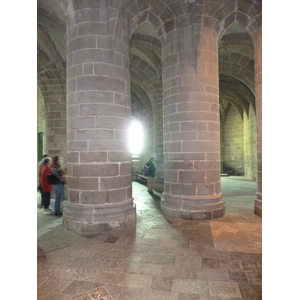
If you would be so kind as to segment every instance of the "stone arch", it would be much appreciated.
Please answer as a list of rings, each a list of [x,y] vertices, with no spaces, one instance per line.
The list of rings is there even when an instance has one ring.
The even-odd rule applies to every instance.
[[[44,150],[50,155],[59,155],[66,164],[67,151],[66,136],[66,64],[65,62],[66,26],[61,8],[58,5],[52,8],[58,14],[51,13],[42,8],[38,8],[37,23],[37,83],[40,94],[38,92],[38,99],[41,97],[44,103],[43,110],[38,112],[43,117],[43,130],[39,129],[43,132]]]
[[[250,36],[254,43],[256,39],[255,33],[261,25],[261,21],[262,5],[261,1],[252,1],[232,0],[222,3],[218,3],[216,0],[215,3],[211,5],[210,9],[206,11],[207,15],[206,22],[211,23],[215,29],[217,33],[219,42],[226,31],[235,23],[239,23],[245,30]]]
[[[156,157],[157,170],[156,174],[158,179],[157,181],[163,181],[163,149],[162,142],[163,136],[162,97],[162,65],[161,56],[162,49],[161,42],[157,34],[154,26],[148,20],[144,20],[144,22],[140,23],[133,33],[131,33],[130,47],[131,51],[130,63],[131,85],[131,94],[132,104],[137,98],[141,97],[145,99],[141,102],[144,107],[145,105],[144,114],[142,118],[142,122],[145,126],[146,130],[145,147],[144,158],[142,156],[141,159],[140,166],[133,166],[137,170],[142,169],[144,163],[143,159],[147,159],[152,155]]]
[[[254,49],[253,42],[249,34],[245,30],[238,22],[234,22],[227,30],[223,35],[221,40],[218,42],[219,48],[219,59],[220,63],[219,66],[220,74],[224,74],[242,81],[249,89],[255,95],[254,54]]]
[[[55,92],[60,101],[65,101],[66,81],[66,69],[64,53],[65,45],[65,38],[66,30],[65,23],[59,17],[47,12],[43,8],[38,8],[37,21],[37,66],[38,70],[37,75],[37,82],[45,101],[47,102],[47,98],[49,94]]]
[[[153,27],[154,29],[155,35],[160,38],[165,37],[166,31],[163,20],[155,13],[149,9],[145,9],[134,16],[132,18],[129,22],[130,34],[130,38],[136,30],[142,23],[146,22],[150,23]]]
[[[242,111],[245,111],[248,116],[249,112],[249,106],[250,104],[255,111],[255,96],[245,83],[237,78],[226,74],[219,74],[220,98],[231,98],[233,102],[235,102],[237,108],[240,112],[242,118]]]
[[[58,51],[54,43],[49,35],[38,28],[38,40],[37,44],[38,48],[38,53],[37,66],[38,70],[37,79],[42,93],[45,97],[44,91],[53,90],[53,85],[59,91],[61,92],[63,97],[65,97],[65,84],[66,86],[65,77],[65,65],[64,60]]]
[[[182,2],[178,3],[164,3],[166,2],[161,0],[157,0],[150,3],[141,1],[140,4],[138,1],[134,1],[129,4],[122,9],[125,11],[125,17],[129,25],[130,37],[136,29],[143,23],[146,21],[151,23],[158,38],[162,40],[165,38],[167,33],[172,31],[177,27],[181,26],[185,26],[191,23],[191,20],[188,16],[191,11],[192,11],[195,4],[193,3]]]
[[[223,34],[218,44],[219,48],[218,52],[219,62],[219,92],[221,127],[221,151],[222,171],[231,175],[242,175],[251,176],[250,180],[257,177],[253,174],[257,172],[256,163],[247,164],[249,160],[256,159],[256,155],[252,153],[256,143],[256,119],[255,114],[250,114],[256,108],[255,93],[254,47],[253,41],[249,34],[238,21],[233,21]],[[230,121],[226,120],[230,117]]]

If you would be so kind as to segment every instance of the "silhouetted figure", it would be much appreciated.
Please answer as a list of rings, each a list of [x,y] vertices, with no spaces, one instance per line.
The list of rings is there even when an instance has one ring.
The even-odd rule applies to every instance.
[[[156,168],[154,164],[154,157],[151,157],[148,162],[144,165],[145,176],[147,176],[148,193],[153,193],[154,184],[155,172]]]

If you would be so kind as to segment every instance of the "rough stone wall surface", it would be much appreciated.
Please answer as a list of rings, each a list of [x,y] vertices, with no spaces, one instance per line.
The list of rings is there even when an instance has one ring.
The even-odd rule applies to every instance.
[[[243,121],[237,110],[233,106],[229,106],[231,107],[227,113],[226,119],[224,125],[224,162],[225,172],[230,175],[244,175],[244,138]]]
[[[43,132],[44,130],[43,122],[44,120],[43,116],[44,110],[44,104],[41,92],[40,91],[38,87],[37,92],[37,132]]]
[[[249,108],[249,112],[248,116],[244,111],[243,119],[244,137],[244,176],[249,179],[256,180],[257,172],[257,167],[256,163],[257,159],[256,160],[257,155],[256,138],[256,121],[255,112],[251,105]]]
[[[67,155],[66,132],[66,103],[58,101],[55,95],[52,100],[48,96],[46,100],[44,116],[45,124],[44,129],[45,127],[45,132],[44,137],[47,147],[45,150],[49,156],[57,155],[60,156],[60,160],[64,163],[64,167],[66,167]]]
[[[248,176],[249,179],[252,179],[256,181],[257,177],[257,171],[258,173],[257,166],[257,130],[256,115],[254,110],[251,106],[249,109],[249,116],[250,130],[249,128],[250,134],[250,139],[251,159],[251,176]]]

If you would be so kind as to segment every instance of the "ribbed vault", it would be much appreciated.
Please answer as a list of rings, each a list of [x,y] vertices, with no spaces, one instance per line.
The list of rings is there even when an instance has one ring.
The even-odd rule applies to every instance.
[[[65,42],[66,26],[65,22],[56,15],[52,12],[45,9],[42,2],[38,1],[37,20],[37,82],[44,99],[45,100],[49,94],[55,93],[59,96],[65,96],[66,84],[66,76],[65,53],[66,47]],[[39,7],[39,2],[43,6]]]
[[[155,95],[157,90],[161,91],[161,74],[162,70],[161,55],[161,44],[155,33],[154,28],[147,22],[140,25],[133,34],[131,38],[130,50],[131,54],[131,60],[130,58],[131,66],[130,70],[131,78],[131,87],[132,109],[132,116],[143,116],[150,113],[151,116],[152,114],[155,103]],[[136,107],[140,107],[140,112],[137,111]]]
[[[222,36],[219,43],[219,66],[220,106],[221,118],[226,117],[225,111],[228,103],[234,105],[242,116],[244,110],[248,114],[249,104],[255,109],[254,82],[254,58],[252,37],[246,32],[257,20],[248,20],[244,17],[255,10],[259,11],[259,4],[252,3],[251,5],[241,1],[230,1],[220,8],[217,0],[215,4],[200,5],[196,3],[183,2],[179,5],[174,2],[155,1],[153,9],[158,10],[159,13],[157,17],[165,22],[165,30],[170,30],[176,26],[190,22],[187,12],[191,9],[191,16],[200,16],[203,12],[208,16],[212,16],[215,24],[223,24],[223,28],[218,25],[219,31]],[[131,16],[138,8],[142,14],[138,20],[139,24],[131,37],[131,70],[132,114],[141,116],[152,110],[154,98],[154,88],[161,89],[161,43],[157,33],[161,31],[161,25],[157,23],[157,29],[146,21],[153,13],[146,4],[147,0],[143,2],[144,8],[137,6],[137,1],[127,1],[122,3],[122,8],[126,7],[127,16]],[[66,49],[66,20],[63,12],[58,2],[53,0],[38,0],[37,21],[38,25],[37,30],[37,75],[38,85],[45,97],[47,90],[56,90],[66,91],[66,65],[65,61]],[[228,14],[229,10],[233,11],[232,15]]]
[[[219,76],[220,106],[221,118],[225,118],[228,103],[234,105],[242,117],[244,111],[248,114],[249,104],[255,109],[255,90],[253,40],[248,32],[260,22],[261,14],[261,5],[259,1],[253,2],[227,1],[200,2],[196,1],[154,1],[149,7],[149,1],[127,1],[122,1],[119,8],[123,11],[132,31],[131,40],[131,85],[132,115],[141,116],[152,113],[155,99],[155,88],[161,91],[162,57],[161,39],[163,33],[183,25],[192,24],[196,42],[197,38],[197,30],[201,30],[201,26],[211,19],[219,35]],[[68,1],[38,0],[37,11],[37,77],[38,85],[44,97],[47,95],[47,91],[57,90],[61,92],[66,90],[66,18],[60,6],[60,2],[66,7],[72,3]],[[157,22],[153,25],[147,21],[151,18]],[[247,15],[256,16],[250,19]],[[203,18],[204,14],[208,19]]]
[[[219,84],[220,114],[221,120],[223,123],[226,117],[226,113],[229,104],[233,105],[237,110],[243,119],[243,111],[248,115],[249,111],[249,106],[251,105],[255,112],[255,98],[254,63],[254,47],[250,36],[238,22],[236,22],[229,27],[220,41],[219,46]]]

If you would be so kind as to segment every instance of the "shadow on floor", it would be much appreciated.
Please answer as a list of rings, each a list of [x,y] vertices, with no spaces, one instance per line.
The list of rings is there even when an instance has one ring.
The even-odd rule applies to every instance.
[[[262,299],[262,275],[261,218],[253,214],[253,204],[256,188],[250,181],[247,187],[247,180],[234,180],[234,178],[222,178],[222,189],[228,209],[224,217],[213,220],[182,220],[165,218],[160,212],[160,194],[156,192],[152,195],[148,194],[145,186],[133,182],[133,195],[136,206],[137,221],[134,226],[89,237],[80,236],[67,230],[63,224],[63,219],[37,208],[37,244],[38,248],[37,267],[37,291],[38,299],[66,299],[104,287],[114,300],[131,299],[147,300],[190,299]],[[51,205],[55,203],[51,198]]]

